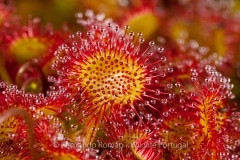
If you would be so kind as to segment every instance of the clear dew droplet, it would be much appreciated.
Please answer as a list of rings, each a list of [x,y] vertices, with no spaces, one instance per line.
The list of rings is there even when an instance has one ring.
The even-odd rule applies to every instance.
[[[151,99],[150,102],[152,104],[156,104],[156,100]]]
[[[193,77],[191,77],[192,82],[193,81],[197,81],[197,78]]]
[[[124,26],[125,30],[129,30],[130,28],[130,26],[128,25],[126,25]]]
[[[164,48],[163,47],[159,47],[158,50],[158,52],[162,53],[164,50]]]
[[[192,75],[192,77],[197,77],[198,75],[198,73],[197,72],[193,72]]]
[[[173,84],[169,83],[167,84],[167,88],[171,89],[172,87],[173,89]]]
[[[0,82],[0,88],[5,88],[6,86],[6,84],[4,82]]]
[[[139,43],[144,43],[144,38],[139,38]]]
[[[185,103],[185,99],[182,98],[178,101],[181,103]]]
[[[71,117],[67,116],[65,116],[65,120],[67,121],[70,121],[71,119]]]
[[[181,87],[181,83],[180,82],[176,82],[175,85],[177,87]]]
[[[151,67],[150,72],[154,72],[157,71],[157,67],[155,66],[153,67]]]
[[[162,105],[163,104],[167,104],[167,101],[169,101],[165,98],[161,100]]]
[[[69,36],[70,39],[74,39],[75,37],[75,35],[71,34]]]
[[[153,114],[145,114],[145,118],[149,120],[150,118],[151,120],[152,115]]]
[[[49,114],[51,115],[48,115],[47,117],[49,120],[53,119],[53,115]]]
[[[142,33],[140,31],[137,35],[138,37],[142,37]]]
[[[164,56],[159,59],[163,62],[164,62],[168,59]]]
[[[160,75],[162,78],[166,76],[166,73],[162,72],[161,74],[160,72]]]
[[[174,98],[175,96],[175,94],[174,93],[170,93],[168,94],[170,99]]]
[[[167,112],[163,112],[163,115],[164,117],[168,117],[169,113]]]
[[[15,134],[13,133],[9,133],[8,136],[11,140],[12,139],[15,137]]]
[[[119,29],[119,26],[116,26],[115,29],[115,31],[119,31],[120,27]]]
[[[156,89],[155,91],[155,95],[160,95],[160,93],[161,93],[159,89]]]
[[[28,108],[32,111],[35,111],[36,110],[35,106],[31,106]]]
[[[134,32],[131,31],[129,34],[130,37],[133,37],[134,36]]]
[[[82,33],[79,31],[77,31],[76,34],[79,38],[80,37],[82,36]]]
[[[155,45],[155,42],[151,41],[150,43],[149,41],[149,46],[151,47]]]
[[[167,68],[168,73],[171,73],[175,70],[171,67]]]

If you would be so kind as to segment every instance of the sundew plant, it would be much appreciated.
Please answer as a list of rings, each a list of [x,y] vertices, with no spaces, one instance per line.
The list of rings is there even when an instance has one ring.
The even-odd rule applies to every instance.
[[[7,160],[138,160],[240,160],[240,89],[240,15],[240,2],[236,0],[107,0],[98,1],[94,0],[85,1],[81,0],[42,1],[19,0],[0,0],[0,159]]]

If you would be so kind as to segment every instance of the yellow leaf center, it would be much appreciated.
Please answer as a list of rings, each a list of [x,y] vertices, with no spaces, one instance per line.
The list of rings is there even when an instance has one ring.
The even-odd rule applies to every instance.
[[[20,38],[16,40],[12,43],[10,47],[10,51],[18,62],[21,63],[23,63],[29,60],[37,57],[47,52],[47,47],[45,43],[38,38],[34,37],[28,37],[26,38]]]
[[[158,28],[159,24],[159,21],[156,16],[152,12],[147,10],[134,15],[127,20],[126,23],[126,24],[130,26],[131,30],[137,33],[141,32],[142,33],[144,38],[147,39],[151,37]]]
[[[115,105],[133,104],[133,101],[139,99],[142,93],[143,93],[145,81],[144,77],[145,75],[143,68],[136,61],[126,54],[116,53],[111,52],[107,51],[108,52],[100,52],[91,57],[87,58],[87,62],[81,64],[80,71],[81,86],[84,87],[88,94],[88,96],[93,98],[93,103],[97,104],[99,107],[104,106],[108,108]]]

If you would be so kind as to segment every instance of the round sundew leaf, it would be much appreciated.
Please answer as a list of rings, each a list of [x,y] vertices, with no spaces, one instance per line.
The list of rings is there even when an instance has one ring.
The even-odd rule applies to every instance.
[[[45,53],[46,53],[47,49],[47,45],[40,39],[36,37],[30,37],[28,38],[21,38],[14,41],[13,42],[10,46],[10,51],[18,62],[21,63],[23,63],[34,58],[36,58]]]
[[[29,80],[25,81],[23,85],[21,86],[22,88],[23,89],[28,92],[36,93],[40,93],[42,90],[42,83],[40,79],[38,78],[29,78]]]
[[[152,12],[148,11],[143,11],[141,12],[136,14],[128,18],[129,19],[125,22],[130,26],[130,29],[136,33],[142,33],[144,38],[147,39],[151,37],[157,29],[159,25],[159,21],[156,16]]]
[[[166,60],[159,53],[158,47],[154,46],[154,42],[149,42],[148,46],[141,46],[142,42],[141,34],[137,34],[135,38],[133,31],[128,34],[127,27],[124,29],[119,28],[119,26],[114,24],[107,24],[105,22],[99,22],[92,26],[86,34],[78,32],[71,38],[72,43],[67,43],[60,46],[55,55],[56,57],[54,68],[59,76],[56,80],[59,85],[66,88],[71,92],[71,97],[77,100],[78,105],[82,106],[79,111],[82,115],[85,126],[83,130],[82,134],[86,139],[86,143],[91,144],[96,136],[97,131],[104,120],[107,117],[115,111],[118,112],[123,106],[130,106],[136,113],[138,109],[144,110],[143,106],[139,105],[140,101],[146,104],[147,107],[157,110],[155,104],[149,103],[150,99],[160,101],[159,95],[165,94],[163,91],[156,95],[156,89],[161,90],[162,86],[155,84],[164,79],[166,74],[161,74],[167,67]]]

